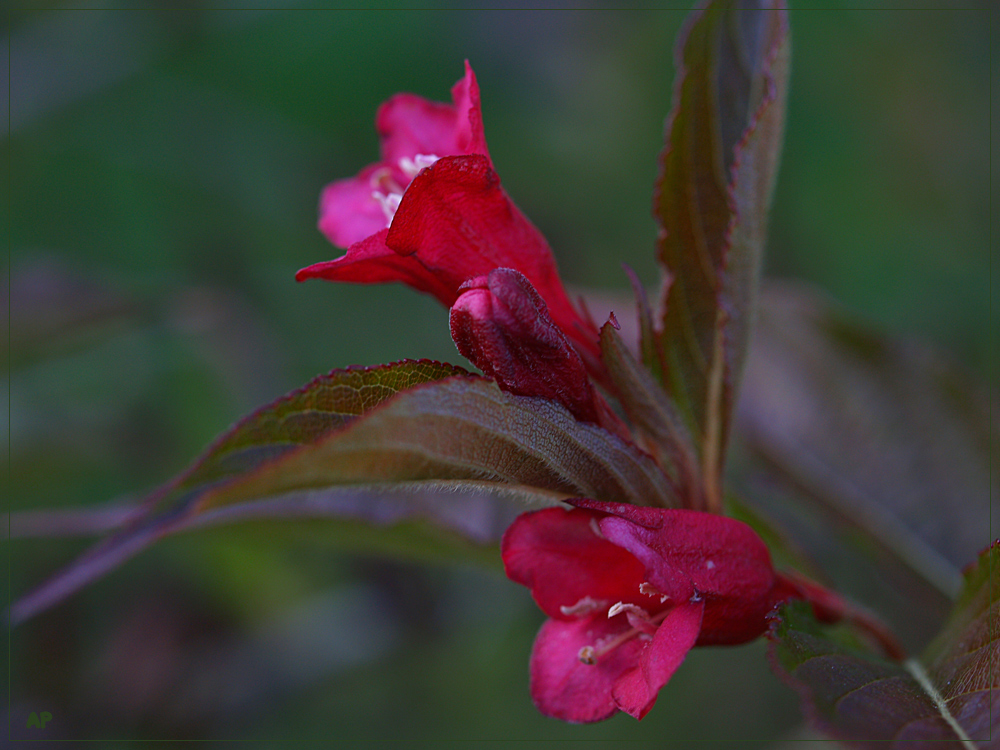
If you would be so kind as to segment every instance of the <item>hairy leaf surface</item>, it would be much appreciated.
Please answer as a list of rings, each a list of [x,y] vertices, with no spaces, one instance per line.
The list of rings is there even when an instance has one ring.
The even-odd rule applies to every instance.
[[[461,368],[428,360],[413,361],[407,360],[383,366],[346,368],[318,377],[303,387],[250,414],[217,439],[193,465],[174,484],[168,485],[155,498],[198,495],[211,484],[241,475],[299,446],[310,444],[329,431],[342,427],[404,390],[420,384],[468,373]]]
[[[224,434],[188,472],[149,498],[118,531],[12,607],[13,620],[24,620],[107,572],[159,538],[183,529],[253,519],[329,518],[383,524],[414,521],[431,524],[478,543],[495,542],[515,513],[528,505],[549,505],[574,495],[635,504],[676,506],[678,501],[672,484],[647,453],[594,425],[579,422],[556,402],[504,394],[493,382],[438,363],[406,362],[377,369],[337,371],[257,412]]]
[[[581,495],[598,499],[647,505],[676,503],[670,483],[649,457],[598,426],[578,422],[562,406],[548,400],[514,396],[500,391],[493,382],[482,378],[455,378],[409,390],[380,409],[336,433],[207,494],[199,501],[199,509],[228,504],[245,498],[332,484],[458,479],[523,485],[569,496]]]

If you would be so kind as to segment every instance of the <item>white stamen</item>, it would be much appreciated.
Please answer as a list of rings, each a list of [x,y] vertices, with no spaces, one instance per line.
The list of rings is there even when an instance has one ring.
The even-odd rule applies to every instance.
[[[640,584],[639,589],[640,593],[644,594],[651,597],[659,596],[661,604],[670,599],[670,596],[661,592],[648,582],[644,582]]]
[[[432,154],[416,154],[413,159],[406,157],[401,158],[398,163],[400,168],[411,181],[421,170],[434,164],[440,158]]]
[[[402,197],[400,193],[391,192],[387,194],[377,191],[373,191],[372,198],[378,202],[386,218],[386,228],[390,225],[397,210],[400,204]]]
[[[667,609],[651,617],[643,610],[635,605],[629,605],[619,602],[611,609],[620,608],[619,612],[624,610],[629,621],[630,629],[618,634],[598,639],[594,645],[583,646],[578,653],[579,660],[586,664],[594,664],[605,654],[633,638],[638,638],[645,641],[652,637],[657,625],[664,620],[672,610]]]
[[[560,610],[564,616],[583,616],[602,609],[607,605],[607,601],[599,601],[594,599],[589,596],[585,596],[572,606],[560,606]]]
[[[623,612],[632,613],[643,619],[649,620],[649,614],[643,609],[637,605],[619,601],[608,609],[608,617],[609,619]]]

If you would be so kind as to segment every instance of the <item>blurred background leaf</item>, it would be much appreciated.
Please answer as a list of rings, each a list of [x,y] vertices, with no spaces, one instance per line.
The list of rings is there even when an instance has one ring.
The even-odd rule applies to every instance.
[[[737,461],[731,466],[734,482],[814,553],[816,561],[836,579],[837,586],[881,613],[915,649],[934,633],[962,583],[961,571],[997,534],[990,515],[990,489],[998,479],[1000,428],[990,411],[988,390],[939,348],[909,339],[887,337],[807,287],[774,283],[765,284],[738,416]],[[843,560],[863,566],[847,573]]]
[[[462,364],[448,336],[446,310],[405,288],[294,284],[295,269],[337,255],[315,229],[315,206],[324,183],[353,173],[376,157],[375,107],[401,89],[442,101],[469,56],[481,83],[489,148],[509,193],[548,237],[570,284],[628,289],[620,263],[631,265],[648,288],[656,282],[651,194],[673,79],[672,44],[687,10],[602,12],[221,10],[193,4],[183,9],[146,5],[130,11],[20,9],[9,12],[2,65],[10,66],[9,179],[0,181],[11,248],[8,293],[10,506],[15,509],[92,506],[141,495],[178,471],[239,416],[331,368],[425,357]],[[352,534],[332,538],[327,526],[311,523],[218,529],[167,540],[96,586],[11,634],[11,716],[50,710],[44,739],[112,738],[305,740],[494,739],[569,740],[749,740],[761,747],[793,732],[801,717],[790,692],[766,669],[762,645],[694,652],[642,724],[620,717],[598,727],[570,727],[538,717],[527,694],[527,654],[541,618],[527,594],[492,571],[416,565],[339,552]],[[841,4],[829,10],[791,10],[794,58],[784,150],[765,271],[812,282],[883,334],[928,337],[982,381],[1000,341],[989,327],[989,25],[983,10],[852,10]],[[65,539],[11,543],[9,587],[20,594],[81,552],[83,541]],[[833,575],[861,587],[874,575],[863,562]],[[947,612],[941,595],[928,609]]]

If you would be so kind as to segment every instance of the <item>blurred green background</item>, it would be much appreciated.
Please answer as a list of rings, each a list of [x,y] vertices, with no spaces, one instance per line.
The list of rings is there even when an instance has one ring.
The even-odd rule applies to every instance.
[[[317,198],[325,182],[352,174],[378,156],[372,117],[379,103],[398,90],[446,101],[467,57],[478,75],[490,152],[509,193],[549,238],[569,284],[622,293],[628,286],[620,264],[629,263],[651,289],[656,284],[650,199],[673,82],[673,41],[687,11],[386,11],[218,10],[194,4],[184,9],[10,11],[6,19],[10,93],[4,228],[10,247],[8,298],[8,497],[14,510],[95,505],[139,496],[184,467],[212,438],[245,412],[334,367],[425,357],[462,363],[448,336],[446,310],[406,288],[294,283],[296,269],[340,254],[315,229]],[[541,618],[526,592],[493,569],[397,561],[342,550],[319,523],[306,534],[277,527],[204,532],[165,541],[88,590],[12,632],[11,641],[11,726],[22,733],[28,711],[50,711],[54,717],[39,739],[426,740],[749,740],[763,746],[796,735],[800,715],[792,693],[767,671],[762,645],[694,652],[641,725],[624,716],[595,727],[569,727],[536,715],[527,693],[527,653]],[[806,280],[887,332],[935,341],[983,380],[1000,341],[990,327],[989,15],[977,10],[851,10],[792,10],[793,72],[782,170],[775,199],[767,268],[771,276]],[[9,543],[11,594],[20,596],[87,546],[76,539]]]

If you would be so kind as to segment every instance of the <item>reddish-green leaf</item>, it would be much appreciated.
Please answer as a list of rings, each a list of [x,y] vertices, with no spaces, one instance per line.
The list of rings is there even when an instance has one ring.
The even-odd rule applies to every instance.
[[[182,473],[152,493],[137,507],[121,506],[79,510],[35,511],[17,514],[12,527],[13,537],[83,535],[116,529],[141,514],[151,512],[154,506],[173,507],[187,499],[195,498],[215,484],[247,472],[295,447],[313,442],[326,432],[341,427],[401,391],[419,384],[467,373],[463,368],[428,360],[405,361],[374,367],[353,367],[332,371],[246,416],[221,435]]]
[[[928,665],[927,672],[933,684],[937,685],[951,713],[973,739],[993,737],[992,746],[1000,746],[1000,541],[996,541],[990,548],[982,553],[974,564],[964,571],[964,589],[943,630],[923,654],[923,662]]]
[[[575,496],[648,505],[675,506],[678,502],[671,482],[648,455],[597,426],[579,422],[556,402],[505,394],[492,382],[437,363],[419,362],[370,369],[338,371],[252,415],[221,438],[189,472],[147,501],[145,512],[11,608],[14,620],[23,620],[110,570],[163,535],[191,527],[262,518],[334,518],[385,524],[403,521],[429,521],[476,542],[494,542],[513,513],[527,503],[550,504]],[[420,382],[426,382],[398,393],[399,387]]]
[[[336,484],[389,483],[431,480],[463,480],[532,487],[565,497],[578,496],[644,505],[676,505],[673,489],[662,472],[649,457],[601,428],[575,420],[566,409],[549,400],[514,396],[500,391],[493,382],[482,378],[454,378],[410,390],[348,427],[208,493],[198,502],[199,510],[263,496]]]
[[[654,201],[654,213],[660,225],[658,254],[665,271],[660,339],[665,361],[665,387],[681,409],[698,449],[710,507],[721,507],[720,481],[730,417],[748,336],[767,225],[767,214],[780,151],[788,66],[788,28],[785,8],[766,2],[752,8],[732,1],[708,3],[689,25],[678,53],[679,81]]]
[[[111,570],[161,536],[188,524],[193,515],[193,504],[206,491],[254,469],[349,422],[404,389],[438,379],[467,374],[465,370],[446,364],[426,360],[401,362],[375,367],[334,370],[251,414],[222,434],[187,470],[149,495],[143,502],[129,511],[114,507],[109,517],[120,530],[91,549],[74,563],[10,608],[14,621],[29,617]],[[71,533],[75,529],[82,533],[106,523],[110,514],[103,508],[70,516],[34,514],[24,535],[46,536],[46,521],[53,536]],[[14,518],[12,536],[21,535]]]
[[[665,380],[665,372],[662,347],[653,324],[653,317],[646,291],[635,272],[625,264],[624,268],[632,286],[636,304],[638,348],[642,363],[652,376],[661,383]]]
[[[1000,580],[997,576],[1000,559],[1000,541],[984,552],[966,572],[964,589],[948,623],[920,661],[913,659],[901,664],[881,659],[847,634],[821,630],[805,605],[785,606],[770,636],[770,655],[773,668],[800,693],[809,716],[824,732],[858,747],[906,748],[917,742],[935,743],[933,747],[1000,747],[1000,721],[991,722],[991,716],[1000,717]]]
[[[614,391],[630,421],[644,440],[644,447],[659,459],[660,464],[668,471],[676,487],[684,507],[695,508],[703,506],[702,487],[699,479],[697,463],[689,435],[673,404],[655,381],[651,372],[636,361],[613,325],[609,322],[601,328],[600,337],[601,355]]]
[[[344,426],[402,391],[420,384],[468,373],[461,368],[429,360],[407,361],[373,367],[354,367],[330,372],[249,415],[220,436],[189,469],[151,498],[158,501],[197,496],[212,484],[244,474],[296,447],[313,443],[323,434]]]

